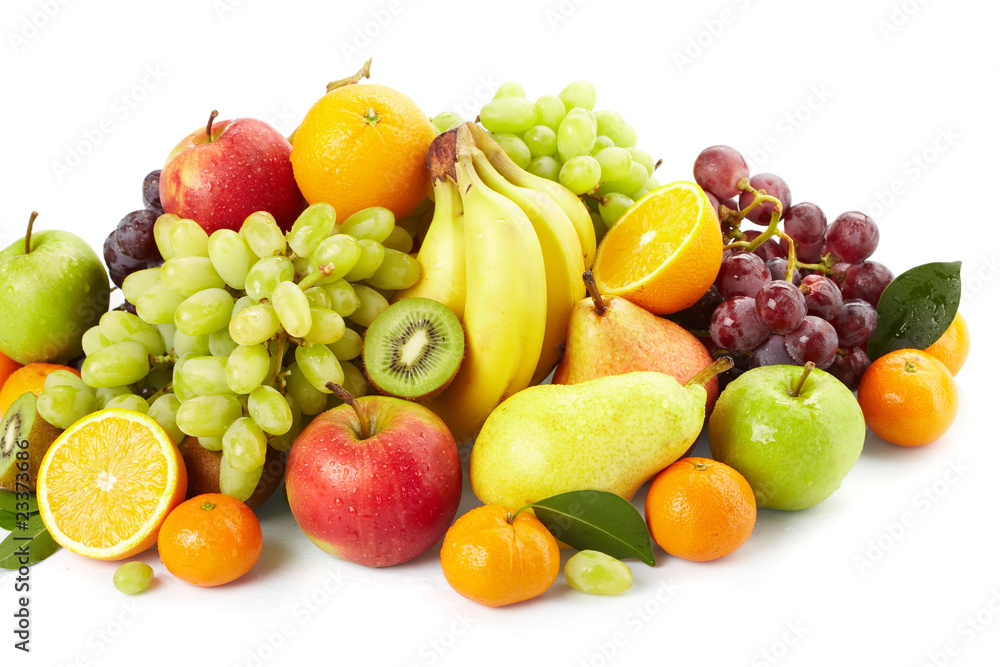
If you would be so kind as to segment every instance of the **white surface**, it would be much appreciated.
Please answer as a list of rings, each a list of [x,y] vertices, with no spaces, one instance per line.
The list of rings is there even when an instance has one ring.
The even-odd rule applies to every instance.
[[[626,665],[645,659],[677,665],[986,665],[1000,653],[1000,580],[995,497],[998,464],[992,360],[984,353],[997,330],[997,256],[986,233],[997,175],[996,81],[1000,58],[993,31],[1000,12],[993,3],[891,0],[808,3],[789,0],[670,3],[589,0],[509,1],[488,13],[487,3],[386,0],[355,2],[187,0],[155,4],[121,1],[7,0],[0,11],[3,155],[0,159],[0,246],[21,237],[30,210],[40,210],[38,227],[72,229],[98,249],[121,215],[140,206],[141,179],[216,107],[223,117],[257,116],[288,132],[330,81],[353,72],[364,56],[374,55],[374,79],[412,95],[428,114],[465,104],[469,119],[500,82],[516,78],[534,98],[583,77],[597,85],[598,107],[620,109],[638,130],[640,147],[664,159],[660,180],[688,179],[697,151],[716,142],[769,153],[760,169],[784,175],[796,201],[815,201],[832,217],[847,209],[870,210],[880,225],[883,242],[875,257],[897,272],[926,261],[963,259],[966,288],[961,308],[974,334],[973,356],[959,377],[962,410],[950,433],[931,446],[905,451],[870,436],[860,462],[833,498],[799,514],[762,511],[751,540],[734,555],[698,565],[658,554],[655,570],[633,561],[635,586],[624,596],[607,600],[576,593],[562,580],[536,601],[493,611],[455,595],[441,576],[436,549],[410,564],[378,572],[335,560],[308,543],[279,499],[262,511],[266,551],[251,576],[219,590],[200,590],[169,577],[153,549],[143,557],[157,572],[156,586],[140,597],[126,598],[111,587],[113,566],[61,552],[31,571],[32,654],[13,650],[14,577],[0,574],[0,651],[5,665],[217,664],[222,665],[294,664],[451,665],[509,664]],[[343,54],[366,26],[376,35],[350,59]],[[73,150],[89,153],[60,177],[55,169]],[[680,68],[674,58],[700,40],[702,53]],[[45,24],[15,49],[10,35],[32,34],[25,21]],[[895,202],[872,211],[897,180]]]

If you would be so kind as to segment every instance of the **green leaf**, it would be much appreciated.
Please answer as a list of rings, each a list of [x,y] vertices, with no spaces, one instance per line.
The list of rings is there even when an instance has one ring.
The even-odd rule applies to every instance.
[[[0,568],[15,570],[22,566],[36,563],[48,557],[58,550],[59,546],[49,534],[45,528],[40,516],[36,514],[31,516],[24,529],[15,528],[0,544]]]
[[[961,295],[960,262],[937,262],[915,267],[899,275],[886,288],[877,305],[878,321],[877,328],[869,340],[867,347],[869,358],[873,361],[890,352],[900,349],[909,348],[922,350],[936,341],[952,323],[957,312]]]
[[[583,490],[559,494],[530,504],[536,516],[557,539],[579,550],[591,549],[617,558],[636,558],[651,566],[655,565],[650,536],[643,518],[630,502],[615,494],[603,491]]]
[[[27,494],[27,500],[24,499],[24,493],[18,494],[10,491],[0,490],[0,510],[13,513],[20,512],[38,512],[37,501],[34,494]],[[26,502],[27,508],[22,504]],[[21,496],[20,500],[17,495]]]
[[[5,510],[0,510],[0,529],[9,531],[13,531],[16,524],[16,514]]]

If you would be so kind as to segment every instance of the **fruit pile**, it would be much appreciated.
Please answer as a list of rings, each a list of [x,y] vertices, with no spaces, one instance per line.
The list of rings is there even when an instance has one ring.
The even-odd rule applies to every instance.
[[[862,455],[868,430],[901,447],[925,445],[942,437],[957,414],[956,375],[969,352],[969,333],[959,313],[959,263],[929,263],[898,275],[871,259],[880,241],[876,223],[857,211],[828,220],[815,203],[793,203],[784,179],[750,172],[736,149],[713,145],[695,159],[694,178],[660,185],[650,174],[660,165],[636,146],[636,133],[616,111],[596,111],[594,86],[579,81],[532,103],[518,84],[505,83],[472,123],[446,112],[429,120],[412,100],[389,87],[366,83],[370,62],[355,75],[331,84],[289,139],[257,119],[215,120],[185,138],[143,182],[143,209],[127,214],[104,241],[105,270],[95,252],[67,231],[35,232],[0,253],[0,488],[0,527],[21,532],[0,543],[0,567],[17,567],[11,539],[30,540],[29,561],[38,562],[60,547],[90,558],[126,561],[156,544],[164,567],[175,577],[199,586],[221,586],[252,570],[267,542],[253,511],[284,481],[291,516],[313,543],[334,556],[376,568],[410,561],[443,539],[440,557],[443,577],[461,596],[495,607],[544,594],[558,578],[561,545],[576,549],[563,568],[568,586],[592,594],[621,594],[633,583],[625,558],[656,565],[653,543],[672,556],[700,562],[725,557],[751,538],[758,509],[804,510],[831,496]],[[115,586],[124,593],[141,593],[156,573],[134,560],[115,572]],[[455,520],[464,478],[458,446],[472,444],[467,478],[481,505]],[[703,431],[713,458],[690,456]],[[110,311],[108,274],[124,301]],[[649,483],[642,515],[630,500]]]

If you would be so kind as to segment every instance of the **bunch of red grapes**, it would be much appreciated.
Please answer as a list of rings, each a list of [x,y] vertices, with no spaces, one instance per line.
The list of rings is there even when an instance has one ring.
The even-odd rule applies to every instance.
[[[829,371],[854,390],[869,363],[865,344],[877,327],[877,305],[882,293],[894,276],[885,265],[870,260],[879,242],[879,229],[870,217],[858,211],[845,212],[829,223],[820,207],[808,201],[792,205],[790,189],[783,179],[767,172],[750,176],[747,164],[739,152],[729,146],[713,146],[701,151],[694,164],[694,177],[718,212],[727,248],[715,283],[698,303],[674,318],[689,329],[706,331],[718,353],[731,353],[743,370],[760,366],[782,364],[802,365],[811,361],[819,368]],[[795,263],[790,268],[788,243],[776,229],[739,231],[741,219],[768,228],[775,205],[767,200],[746,211],[755,199],[755,191],[775,197],[781,204],[780,224],[784,235],[794,243]],[[739,245],[772,232],[776,233],[750,251]]]
[[[145,208],[127,213],[104,241],[103,252],[111,280],[120,288],[126,277],[136,271],[163,265],[163,260],[155,242],[153,227],[158,217],[163,214],[159,192],[160,170],[154,170],[144,178],[142,196]],[[126,303],[124,308],[134,314],[134,305]]]

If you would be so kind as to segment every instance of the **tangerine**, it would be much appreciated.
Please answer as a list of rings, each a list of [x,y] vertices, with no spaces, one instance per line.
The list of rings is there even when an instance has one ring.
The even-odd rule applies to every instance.
[[[45,378],[54,371],[59,370],[69,371],[79,377],[81,373],[77,369],[63,365],[41,362],[34,362],[18,368],[9,374],[0,391],[0,419],[12,403],[23,394],[29,392],[39,395],[44,388]]]
[[[957,375],[966,361],[970,350],[970,337],[967,323],[960,313],[956,313],[956,316],[948,328],[940,338],[924,350],[941,361],[949,370],[953,376]]]

